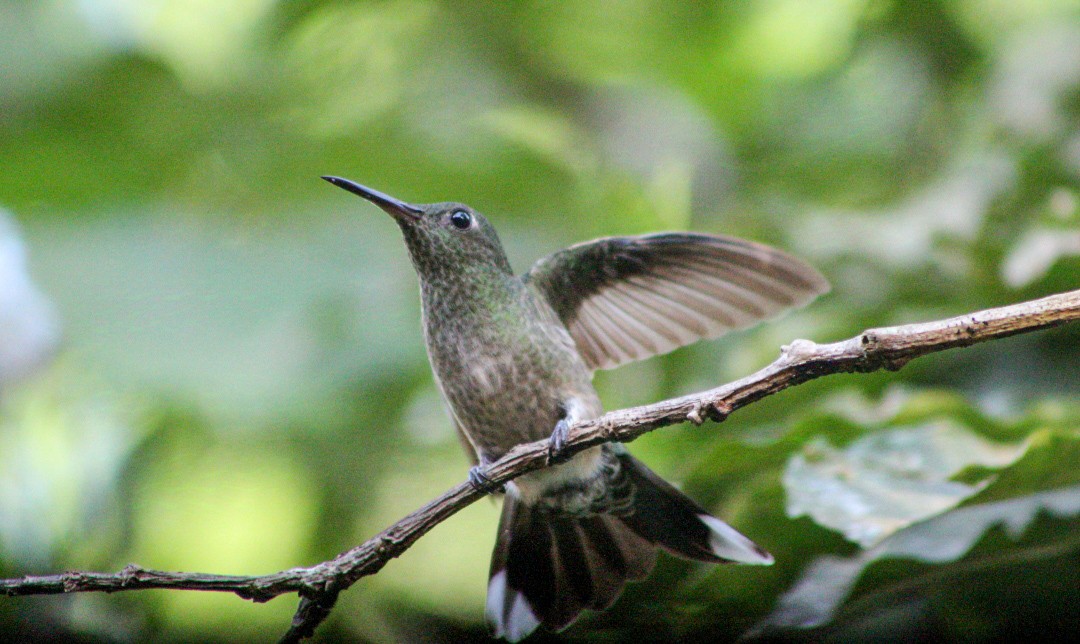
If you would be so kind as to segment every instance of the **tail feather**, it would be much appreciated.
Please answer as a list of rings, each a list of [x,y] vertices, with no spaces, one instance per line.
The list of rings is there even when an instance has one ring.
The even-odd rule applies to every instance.
[[[645,539],[625,528],[617,518],[605,515],[599,515],[578,521],[578,526],[587,542],[586,551],[590,556],[590,569],[594,572],[593,576],[596,592],[589,608],[600,610],[607,608],[615,601],[626,581],[638,580],[646,577],[655,565],[657,551]]]
[[[533,509],[521,502],[510,488],[505,496],[495,550],[492,559],[486,611],[487,619],[494,629],[494,635],[515,642],[525,637],[540,625],[537,608],[549,606],[554,602],[556,588],[556,570],[551,551],[551,537],[546,525],[541,521],[535,521]]]
[[[572,597],[577,601],[569,601],[571,595],[560,595],[560,604],[565,604],[557,620],[541,620],[556,629],[569,624],[585,608],[600,610],[607,608],[615,601],[627,581],[644,578],[656,563],[656,550],[646,540],[629,530],[613,517],[599,515],[577,519],[560,518],[548,520],[559,557],[555,568],[566,581],[563,585],[575,591]],[[573,558],[564,556],[564,552],[575,553]]]
[[[748,564],[769,565],[774,561],[771,555],[722,521],[712,516],[703,508],[625,452],[618,455],[623,471],[629,476],[635,495],[633,512],[622,520],[634,531],[673,554],[686,558],[709,562],[735,562]]]
[[[555,631],[566,627],[585,609],[604,610],[616,600],[627,582],[644,578],[654,566],[658,547],[685,558],[710,562],[773,563],[770,555],[726,524],[716,518],[623,451],[614,452],[620,466],[615,469],[620,480],[612,483],[625,487],[632,496],[632,504],[615,504],[617,514],[564,515],[547,508],[527,505],[511,488],[505,498],[498,538],[492,561],[486,614],[496,636],[515,642],[525,637],[542,624]]]
[[[560,629],[570,624],[581,611],[582,607],[591,605],[596,594],[594,578],[602,579],[602,569],[593,569],[585,550],[588,545],[578,528],[577,522],[571,519],[551,517],[546,521],[552,545],[553,564],[555,572],[555,597],[548,607],[539,611],[540,621],[554,629]]]

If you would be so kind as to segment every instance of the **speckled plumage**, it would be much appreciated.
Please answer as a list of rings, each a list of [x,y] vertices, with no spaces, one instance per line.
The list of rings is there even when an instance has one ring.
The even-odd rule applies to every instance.
[[[733,238],[686,233],[603,239],[577,245],[540,260],[525,276],[514,276],[494,228],[483,216],[459,202],[414,206],[341,178],[326,179],[379,205],[398,222],[420,281],[425,337],[435,377],[458,428],[482,463],[497,459],[517,444],[550,437],[558,425],[599,415],[603,410],[591,382],[592,371],[664,352],[693,341],[747,325],[806,302],[827,289],[827,282],[807,264],[775,249]],[[773,560],[767,553],[660,479],[618,445],[605,445],[580,452],[566,462],[525,475],[508,484],[491,571],[487,615],[497,635],[516,642],[541,624],[556,630],[569,625],[585,608],[604,609],[613,602],[627,581],[642,578],[652,568],[657,547],[690,559],[766,564]]]
[[[549,437],[560,416],[559,401],[574,397],[584,401],[588,414],[600,413],[600,403],[591,384],[591,374],[582,361],[569,334],[547,302],[511,272],[504,255],[490,262],[485,255],[496,250],[454,247],[438,237],[452,231],[426,230],[418,226],[406,228],[405,237],[420,277],[424,333],[433,369],[457,423],[467,433],[482,463],[496,459],[517,444]],[[487,244],[498,244],[497,238],[487,222],[476,215]],[[428,255],[434,249],[439,255]]]

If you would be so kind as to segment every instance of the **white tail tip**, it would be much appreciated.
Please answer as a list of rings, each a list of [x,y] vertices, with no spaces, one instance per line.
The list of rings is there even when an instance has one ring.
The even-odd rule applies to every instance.
[[[740,563],[756,565],[772,565],[775,560],[770,554],[718,518],[705,514],[701,514],[697,516],[711,531],[709,542],[710,548],[715,555],[723,559]]]
[[[510,642],[518,642],[536,630],[540,623],[523,594],[507,588],[506,571],[502,570],[493,576],[489,583],[485,614],[494,631],[493,636],[497,638],[503,638]],[[511,603],[507,605],[507,591],[513,594]]]

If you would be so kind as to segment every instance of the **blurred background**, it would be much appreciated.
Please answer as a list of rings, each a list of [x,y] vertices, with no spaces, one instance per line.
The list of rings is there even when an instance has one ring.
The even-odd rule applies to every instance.
[[[117,569],[130,562],[165,570],[258,574],[322,561],[362,541],[464,478],[467,466],[434,386],[422,342],[416,280],[395,225],[377,209],[318,180],[337,173],[412,202],[459,200],[479,208],[498,227],[517,271],[549,252],[591,237],[674,229],[733,234],[780,246],[808,259],[828,276],[835,289],[810,307],[758,328],[596,376],[610,410],[720,385],[769,363],[792,338],[837,341],[868,327],[925,321],[1080,288],[1080,8],[1076,0],[758,0],[743,2],[536,2],[197,0],[0,0],[0,576]],[[571,639],[873,638],[986,640],[1076,631],[1080,617],[1080,325],[1075,325],[923,358],[894,373],[830,376],[767,399],[717,425],[667,427],[633,443],[634,454],[777,556],[773,568],[698,565],[666,558],[607,613],[588,615],[562,635]],[[446,521],[400,558],[344,593],[317,641],[450,641],[485,637],[482,606],[499,505],[484,500]],[[0,599],[0,630],[10,641],[271,641],[284,632],[297,601],[289,595],[262,605],[211,593],[142,591],[108,595]]]

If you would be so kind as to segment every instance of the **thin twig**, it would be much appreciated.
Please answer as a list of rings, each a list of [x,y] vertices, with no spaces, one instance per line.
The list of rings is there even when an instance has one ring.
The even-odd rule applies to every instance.
[[[572,426],[564,449],[567,455],[609,441],[630,441],[654,429],[687,421],[701,424],[707,418],[720,423],[733,411],[782,390],[828,374],[899,369],[911,359],[930,353],[1057,326],[1080,319],[1080,290],[934,322],[868,330],[848,340],[822,345],[800,339],[785,347],[776,361],[754,374],[717,388],[640,407],[617,410]],[[148,588],[230,592],[258,602],[296,591],[303,599],[284,641],[293,642],[309,637],[330,612],[338,594],[364,576],[375,574],[391,559],[397,557],[432,528],[486,494],[464,482],[362,544],[330,560],[311,567],[295,568],[264,576],[232,576],[152,571],[131,564],[116,574],[78,572],[0,580],[0,593],[13,596],[98,591],[108,592]],[[496,487],[524,473],[544,467],[548,448],[547,439],[518,446],[482,471]]]

